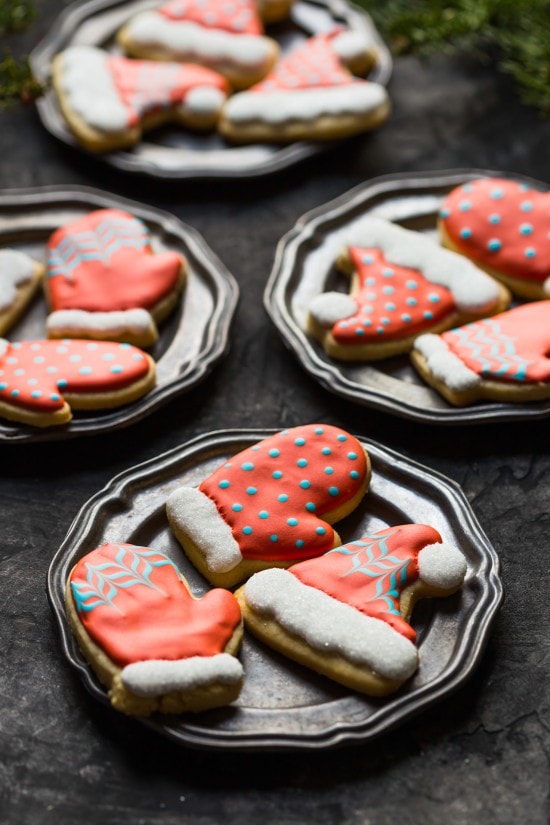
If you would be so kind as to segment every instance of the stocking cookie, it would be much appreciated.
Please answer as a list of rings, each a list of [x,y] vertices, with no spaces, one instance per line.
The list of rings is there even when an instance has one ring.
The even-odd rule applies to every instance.
[[[171,560],[159,551],[129,544],[105,544],[85,556],[71,571],[66,590],[67,617],[82,652],[99,679],[108,689],[112,707],[129,714],[145,716],[154,712],[173,713],[202,710],[227,704],[236,699],[240,691],[243,675],[242,666],[234,656],[241,642],[242,626],[239,606],[232,594],[222,590],[212,590],[199,599],[193,597],[185,580]]]
[[[416,523],[389,528],[336,548],[323,556],[294,565],[287,570],[273,569],[256,573],[237,593],[246,627],[267,644],[299,662],[355,690],[373,695],[385,695],[398,689],[416,670],[418,663],[415,632],[408,622],[414,603],[421,597],[451,595],[463,584],[467,564],[461,552],[442,541],[438,532],[431,527]]]
[[[17,321],[22,315],[38,289],[43,279],[44,267],[25,253],[11,249],[1,249],[0,254],[0,336],[5,334]]]
[[[326,140],[342,137],[371,129],[381,124],[389,115],[389,99],[383,86],[353,76],[345,67],[364,68],[370,58],[372,46],[360,32],[339,32],[313,37],[281,58],[273,70],[265,79],[248,90],[235,95],[229,99],[223,109],[218,128],[228,140],[238,143],[267,142],[285,143],[300,140]]]
[[[117,407],[136,400],[151,389],[155,382],[155,364],[146,353],[130,345],[107,342],[93,342],[78,340],[46,340],[17,342],[12,343],[0,338],[0,417],[40,427],[64,424],[72,418],[71,409],[105,409]]]
[[[161,63],[153,61],[132,60],[88,46],[74,46],[56,55],[52,67],[53,87],[68,125],[82,146],[93,152],[103,152],[132,146],[141,139],[142,132],[168,122],[176,122],[195,129],[210,129],[215,125],[228,90],[227,81],[220,75],[203,66],[181,63]]]
[[[469,404],[481,399],[514,402],[540,400],[550,397],[550,300],[526,304],[491,318],[454,329],[441,335],[422,335],[416,341],[411,356],[414,365],[424,379],[451,403],[457,405]]]
[[[50,238],[47,249],[48,254],[46,292],[52,311],[47,320],[48,337],[52,338],[73,337],[126,342],[147,347],[158,338],[157,324],[175,307],[185,279],[185,261],[175,252],[155,254],[152,249],[148,230],[142,221],[118,209],[102,209],[90,213],[56,231]]]
[[[444,244],[466,256],[509,287],[517,295],[533,299],[550,297],[550,193],[542,193],[516,181],[494,178],[486,178],[473,181],[456,188],[447,196],[440,211],[439,228]]]
[[[127,23],[118,35],[119,42],[127,53],[135,57],[163,60],[175,60],[201,64],[225,76],[234,88],[241,89],[251,85],[266,75],[278,57],[279,49],[276,41],[264,36],[262,23],[254,0],[170,0],[157,8],[141,12]],[[272,13],[281,13],[281,3],[267,0],[266,11],[271,7]]]
[[[508,306],[510,298],[508,291],[464,258],[441,248],[424,235],[376,218],[364,219],[355,234],[358,245],[348,244],[337,261],[338,268],[352,279],[350,295],[333,292],[322,293],[311,300],[307,324],[309,332],[319,341],[330,356],[344,360],[373,360],[392,356],[410,350],[416,337],[425,331],[440,332],[457,324],[501,311]]]
[[[189,558],[202,574],[213,584],[230,587],[257,571],[269,567],[286,567],[299,560],[322,554],[341,542],[331,524],[344,518],[359,504],[367,489],[370,477],[370,461],[359,440],[332,425],[307,425],[286,430],[270,437],[232,457],[196,488],[182,487],[172,493],[167,502],[167,514],[171,526]]]

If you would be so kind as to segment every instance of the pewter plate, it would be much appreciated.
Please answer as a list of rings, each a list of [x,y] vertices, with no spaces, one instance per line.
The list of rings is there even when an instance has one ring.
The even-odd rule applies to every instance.
[[[437,239],[436,220],[442,201],[454,187],[478,177],[505,177],[522,182],[542,191],[548,190],[548,185],[523,176],[508,173],[471,169],[431,173],[390,175],[371,180],[302,216],[278,244],[275,260],[264,294],[264,305],[286,344],[307,371],[327,389],[349,400],[413,420],[438,424],[469,424],[546,417],[550,414],[550,400],[522,404],[483,402],[460,408],[454,407],[424,383],[410,363],[408,355],[367,363],[337,361],[326,354],[321,346],[306,330],[307,307],[314,295],[331,290],[348,292],[349,279],[337,272],[334,262],[350,230],[366,215],[381,217]]]
[[[398,454],[360,438],[371,455],[373,470],[371,488],[359,507],[337,526],[343,542],[387,526],[413,522],[427,523],[439,530],[444,541],[460,547],[467,560],[467,576],[462,590],[450,598],[420,601],[412,617],[419,641],[420,665],[414,677],[394,695],[381,700],[361,696],[284,658],[245,633],[241,655],[246,675],[241,697],[231,707],[178,717],[157,717],[139,721],[180,744],[215,749],[269,750],[286,749],[317,749],[373,739],[459,688],[471,675],[481,657],[502,596],[498,557],[477,521],[461,489],[454,482]],[[64,594],[66,581],[75,562],[105,542],[128,542],[152,547],[169,555],[187,578],[194,596],[200,596],[210,587],[186,559],[166,520],[164,503],[171,492],[182,484],[195,486],[230,457],[273,432],[254,430],[228,430],[205,434],[176,449],[121,473],[83,506],[51,564],[48,577],[48,594],[59,626],[64,654],[95,698],[108,705],[106,693],[84,661],[65,619]]]
[[[229,348],[229,332],[238,297],[238,287],[233,277],[196,231],[169,214],[138,203],[85,187],[47,187],[42,189],[14,190],[0,196],[0,248],[11,247],[25,252],[38,260],[44,260],[46,244],[52,232],[60,226],[98,208],[118,207],[142,219],[151,231],[151,241],[155,251],[175,250],[185,256],[188,264],[188,278],[179,306],[159,327],[160,338],[149,350],[157,365],[157,384],[148,394],[129,405],[112,410],[100,411],[75,411],[73,419],[66,425],[41,428],[0,420],[0,441],[12,443],[66,439],[71,437],[96,434],[127,426],[145,417],[176,396],[190,390],[208,375]],[[19,323],[11,329],[6,337],[13,341],[45,338],[48,309],[43,295],[37,297]]]
[[[217,132],[201,136],[174,125],[147,132],[141,142],[131,149],[93,156],[112,166],[125,171],[169,180],[219,178],[254,178],[278,171],[316,154],[335,144],[300,142],[281,147],[265,145],[231,146]],[[42,42],[33,51],[30,60],[34,74],[42,82],[49,82],[51,61],[56,53],[72,45],[93,45],[115,53],[120,52],[114,41],[115,33],[127,20],[138,12],[159,5],[159,0],[91,0],[75,3],[62,13]],[[392,72],[392,56],[365,11],[343,0],[296,0],[289,21],[267,27],[266,33],[279,42],[283,53],[307,37],[328,31],[338,25],[367,34],[376,47],[376,61],[367,78],[387,86]],[[37,102],[38,112],[43,124],[48,131],[63,142],[84,152],[65,124],[52,90]]]

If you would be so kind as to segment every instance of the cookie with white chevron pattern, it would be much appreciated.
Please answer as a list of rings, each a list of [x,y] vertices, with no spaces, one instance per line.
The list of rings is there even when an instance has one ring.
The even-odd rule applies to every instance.
[[[550,300],[526,304],[498,315],[451,330],[440,335],[425,334],[416,339],[411,355],[414,366],[423,378],[453,405],[466,405],[482,399],[509,402],[537,401],[550,397]]]

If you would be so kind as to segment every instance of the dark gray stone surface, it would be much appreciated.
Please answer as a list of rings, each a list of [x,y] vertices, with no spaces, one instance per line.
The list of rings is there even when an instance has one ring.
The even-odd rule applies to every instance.
[[[198,229],[239,281],[243,293],[233,328],[231,355],[196,392],[176,400],[144,422],[110,436],[67,443],[0,448],[0,578],[0,820],[7,825],[66,823],[225,823],[391,825],[493,823],[543,825],[549,818],[549,760],[550,744],[548,562],[550,460],[546,422],[445,428],[418,425],[349,405],[328,394],[301,371],[266,318],[260,301],[278,239],[304,212],[379,174],[476,166],[519,172],[550,182],[550,123],[517,102],[509,81],[478,65],[441,58],[422,63],[414,59],[398,60],[391,88],[395,114],[384,128],[262,182],[225,184],[183,183],[161,185],[117,173],[64,147],[44,132],[32,108],[0,114],[0,185],[5,188],[51,184],[93,185],[167,209]],[[45,593],[46,567],[81,505],[116,473],[205,431],[226,427],[279,427],[318,420],[336,423],[411,456],[459,482],[501,558],[506,598],[481,665],[466,688],[375,743],[319,753],[233,755],[182,749],[91,700],[64,660]],[[41,0],[39,20],[28,33],[12,40],[15,49],[27,50],[42,36],[64,4],[59,0]]]

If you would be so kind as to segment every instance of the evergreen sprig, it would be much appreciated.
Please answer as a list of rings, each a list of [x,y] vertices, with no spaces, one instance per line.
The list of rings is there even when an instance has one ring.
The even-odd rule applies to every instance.
[[[28,60],[24,58],[20,60],[15,59],[9,51],[5,51],[0,61],[0,110],[11,106],[18,102],[29,103],[43,92],[42,85],[34,79]],[[16,33],[26,28],[34,19],[36,12],[34,0],[0,0],[0,37],[12,33]]]
[[[369,12],[382,35],[390,44],[396,54],[413,53],[424,55],[437,53],[464,54],[494,59],[499,69],[513,76],[524,101],[538,108],[546,115],[550,115],[550,0],[385,0],[355,0]]]
[[[36,15],[35,3],[30,0],[1,0],[0,7],[0,36],[4,35],[10,32],[16,32],[25,28],[32,22]]]

